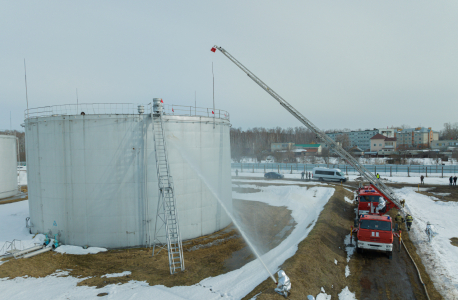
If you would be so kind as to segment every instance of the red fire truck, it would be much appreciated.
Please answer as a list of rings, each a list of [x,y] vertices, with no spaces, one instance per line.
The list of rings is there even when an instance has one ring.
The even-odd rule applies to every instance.
[[[357,218],[362,215],[375,213],[376,208],[379,204],[381,195],[374,189],[370,186],[363,186],[357,190],[357,195],[356,200],[358,204],[357,211]]]
[[[383,251],[388,254],[388,258],[392,259],[393,242],[392,221],[390,216],[382,216],[378,215],[364,214],[359,219],[358,226],[356,229],[356,248],[358,253],[362,253],[362,249]]]
[[[357,215],[355,221],[355,225],[352,233],[355,237],[357,252],[360,253],[365,249],[382,251],[386,253],[390,259],[392,258],[393,240],[394,235],[397,235],[392,230],[392,217],[384,215],[384,214],[394,207],[398,208],[391,200],[378,190],[372,183],[371,185],[358,188],[356,200],[358,201]],[[382,209],[376,210],[379,205],[383,207]]]

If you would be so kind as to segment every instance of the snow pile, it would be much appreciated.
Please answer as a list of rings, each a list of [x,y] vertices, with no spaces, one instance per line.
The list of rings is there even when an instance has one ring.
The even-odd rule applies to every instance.
[[[62,254],[83,255],[90,254],[94,254],[107,251],[107,249],[106,248],[92,247],[88,247],[87,249],[83,249],[83,248],[79,246],[67,245],[62,245],[55,249],[54,251]]]
[[[350,234],[348,234],[345,239],[344,241],[345,247],[345,249],[347,253],[347,264],[350,260],[352,255],[353,255],[356,248],[354,239],[352,239],[352,243],[350,243]],[[350,270],[348,264],[345,266],[345,275],[346,277],[350,276]],[[349,246],[352,245],[354,246]]]
[[[422,257],[422,263],[424,264],[436,287],[445,299],[453,299],[458,298],[458,248],[452,245],[450,239],[458,236],[457,227],[458,229],[458,202],[452,202],[433,201],[433,197],[429,197],[415,192],[413,188],[404,188],[397,191],[398,196],[406,201],[406,207],[414,218],[410,236],[417,249],[417,253]],[[434,229],[437,234],[429,244],[425,231],[428,220],[434,225]]]
[[[264,179],[263,175],[259,173],[243,173],[239,172],[239,177],[253,177],[258,179],[246,179],[235,177],[235,173],[232,175],[236,178],[233,178],[234,181],[244,181],[250,183],[260,182],[264,183],[268,182],[269,183],[292,184],[311,185],[315,186],[318,185],[322,185],[327,186],[327,183],[320,182],[316,180],[311,179],[313,180],[288,181],[287,179],[300,179],[300,174],[284,174],[284,179],[276,179],[278,180],[270,179]]]
[[[331,295],[327,295],[323,287],[321,287],[321,293],[316,296],[316,300],[331,300]]]
[[[352,255],[353,255],[356,248],[356,244],[354,239],[353,238],[351,244],[350,242],[351,236],[352,235],[348,234],[345,239],[344,241],[346,249],[347,255],[347,262],[351,261],[350,260]],[[349,246],[352,245],[354,246]]]
[[[351,276],[349,275],[351,274],[350,271],[349,266],[347,265],[346,264],[345,271],[345,277]]]
[[[346,202],[350,203],[351,204],[355,203],[354,202],[354,200],[350,200],[349,198],[345,196],[344,198]]]
[[[121,273],[115,273],[103,275],[102,274],[101,278],[106,278],[121,277],[126,276],[131,274],[131,272],[129,271],[125,271]]]
[[[356,300],[355,294],[349,291],[348,286],[344,288],[338,296],[339,296],[339,300]]]
[[[43,244],[45,237],[44,235],[40,234],[34,237],[25,226],[25,220],[29,215],[28,200],[23,201],[0,205],[0,255],[4,254],[6,249],[2,248],[8,240],[10,242],[15,239],[20,241],[15,243],[17,249],[22,250],[36,245],[34,244]]]

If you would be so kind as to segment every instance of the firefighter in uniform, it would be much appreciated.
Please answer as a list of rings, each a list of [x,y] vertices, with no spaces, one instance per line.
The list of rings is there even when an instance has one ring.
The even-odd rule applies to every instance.
[[[407,229],[409,232],[413,221],[413,217],[409,214],[407,214],[406,219],[407,227]]]
[[[400,230],[403,222],[404,221],[400,213],[398,212],[397,216],[395,218],[396,225],[395,227],[395,231],[396,231]]]

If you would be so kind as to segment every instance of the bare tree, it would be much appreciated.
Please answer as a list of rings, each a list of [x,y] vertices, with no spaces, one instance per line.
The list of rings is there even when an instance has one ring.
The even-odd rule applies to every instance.
[[[452,124],[453,123],[447,122],[449,123],[444,123],[444,128],[440,133],[440,138],[446,140],[458,139],[458,124],[457,122]]]
[[[351,144],[350,138],[349,138],[348,134],[340,134],[342,135],[338,135],[335,140],[337,141],[335,142],[339,142],[342,147],[342,148],[346,149],[350,148]]]
[[[325,161],[326,164],[329,164],[330,151],[329,148],[323,148],[321,152],[321,155]]]

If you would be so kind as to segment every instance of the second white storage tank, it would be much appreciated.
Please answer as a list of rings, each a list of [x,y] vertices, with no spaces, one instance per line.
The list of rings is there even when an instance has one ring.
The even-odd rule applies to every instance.
[[[15,195],[18,193],[17,156],[17,139],[15,136],[5,135],[0,135],[0,199],[10,197]]]

